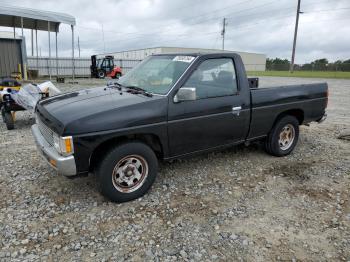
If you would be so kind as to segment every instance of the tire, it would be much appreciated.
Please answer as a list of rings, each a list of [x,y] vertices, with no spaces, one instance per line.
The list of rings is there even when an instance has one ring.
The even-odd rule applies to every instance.
[[[273,127],[268,136],[265,142],[265,148],[268,153],[274,156],[280,157],[285,156],[291,153],[295,147],[298,141],[299,135],[299,122],[294,116],[286,115],[278,120]]]
[[[2,119],[5,124],[5,111],[4,107],[1,111]]]
[[[99,71],[98,72],[98,78],[102,79],[105,78],[106,74],[105,71],[101,70]]]
[[[5,110],[4,115],[4,117],[3,115],[5,123],[8,130],[13,130],[14,128],[14,122],[11,112],[6,112]]]
[[[127,142],[119,145],[109,151],[98,165],[96,171],[97,179],[99,183],[102,194],[114,202],[127,202],[138,198],[144,195],[150,188],[154,182],[157,174],[158,164],[157,157],[151,148],[140,142]]]

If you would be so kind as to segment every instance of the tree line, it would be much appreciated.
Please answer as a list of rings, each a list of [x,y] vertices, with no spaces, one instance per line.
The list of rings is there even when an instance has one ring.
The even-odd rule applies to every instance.
[[[344,60],[338,60],[334,62],[329,62],[327,58],[323,58],[321,59],[317,59],[310,63],[300,64],[295,64],[294,66],[294,70],[317,71],[350,71],[350,59]],[[267,58],[266,63],[266,69],[268,70],[281,71],[289,71],[291,62],[287,59],[276,58],[272,59],[271,58]]]

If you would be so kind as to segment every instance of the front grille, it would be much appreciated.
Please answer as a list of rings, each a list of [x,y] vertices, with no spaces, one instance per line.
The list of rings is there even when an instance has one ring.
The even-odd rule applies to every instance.
[[[38,116],[36,116],[36,121],[38,125],[38,127],[41,133],[45,139],[48,143],[49,145],[54,146],[54,137],[53,139],[54,132],[42,122]]]

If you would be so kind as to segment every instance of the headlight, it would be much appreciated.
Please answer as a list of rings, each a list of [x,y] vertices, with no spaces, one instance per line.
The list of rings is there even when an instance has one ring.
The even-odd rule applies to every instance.
[[[54,145],[55,149],[61,154],[66,156],[70,155],[74,153],[73,143],[73,139],[72,136],[62,137],[61,137],[54,133],[53,137]]]

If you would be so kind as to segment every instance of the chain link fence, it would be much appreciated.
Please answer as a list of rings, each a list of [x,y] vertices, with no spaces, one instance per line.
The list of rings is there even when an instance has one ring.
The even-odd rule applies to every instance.
[[[293,76],[308,77],[331,78],[350,78],[350,63],[309,64],[296,64],[294,67],[294,72],[293,74],[289,72],[290,68],[290,63],[284,64],[245,64],[248,75],[253,76]],[[27,61],[28,65],[28,70],[33,70],[37,71],[39,77],[48,77],[51,72],[51,76],[66,76],[71,77],[73,69],[72,64],[72,58],[58,58],[38,57],[40,58],[32,57],[28,57]],[[90,58],[75,58],[74,61],[75,66],[74,68],[76,77],[90,77],[90,68],[91,62]],[[121,67],[124,75],[142,60],[128,59],[114,59],[114,65]]]
[[[38,57],[40,58],[32,57],[27,58],[28,67],[27,65],[28,70],[34,70],[38,72],[38,77],[59,76],[71,76],[73,71],[73,67],[72,58],[58,58]],[[75,58],[74,63],[75,77],[90,77],[90,72],[91,58]],[[127,73],[142,60],[120,59],[115,59],[114,62],[115,65],[121,67],[123,74]]]

